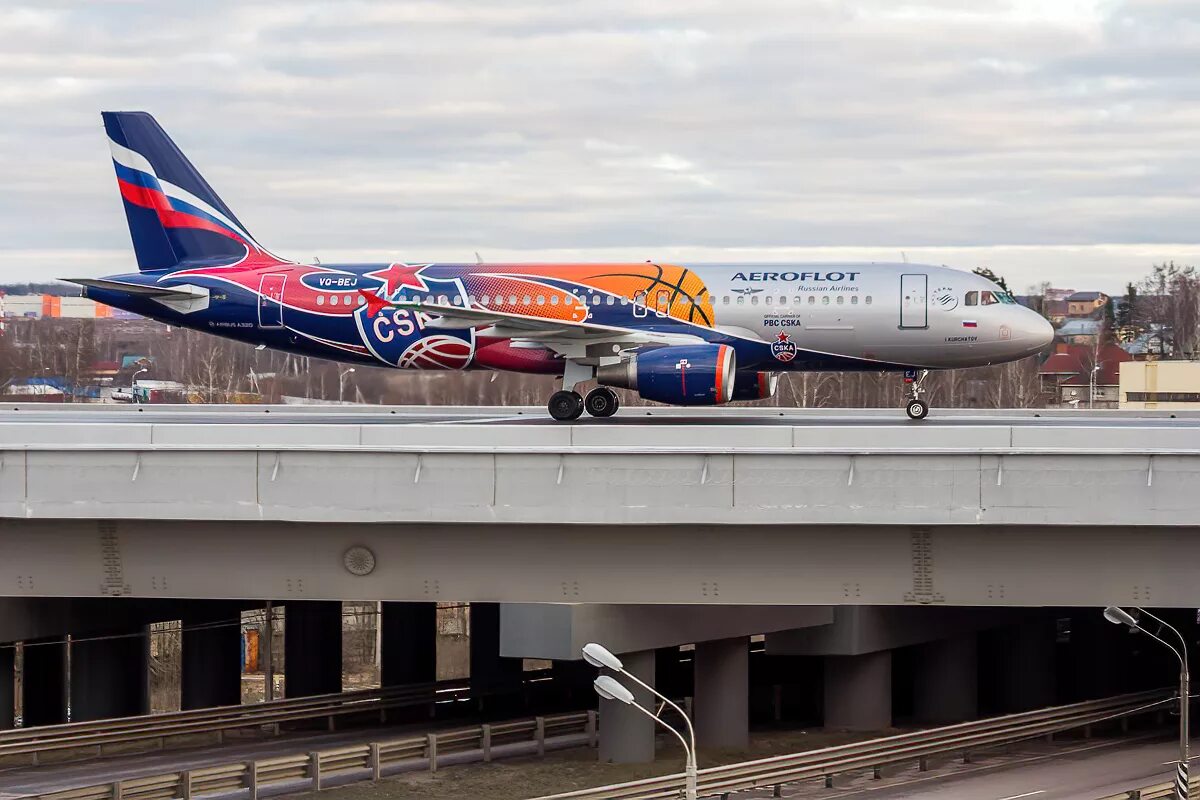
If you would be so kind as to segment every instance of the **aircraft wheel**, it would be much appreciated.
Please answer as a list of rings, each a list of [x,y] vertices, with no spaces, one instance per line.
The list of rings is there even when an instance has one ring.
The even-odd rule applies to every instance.
[[[584,400],[579,394],[573,391],[557,391],[549,398],[548,407],[551,416],[558,421],[571,421],[580,417],[584,410]]]
[[[585,407],[587,412],[594,417],[601,418],[611,417],[619,409],[619,398],[613,390],[607,387],[597,387],[588,393],[585,399]]]
[[[905,410],[910,419],[917,421],[925,419],[929,412],[929,406],[927,402],[919,399],[909,400],[906,406]]]

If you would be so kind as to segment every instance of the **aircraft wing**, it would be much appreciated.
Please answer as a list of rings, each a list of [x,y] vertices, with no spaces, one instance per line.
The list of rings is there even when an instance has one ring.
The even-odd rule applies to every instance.
[[[439,328],[458,328],[491,325],[490,334],[516,341],[526,341],[544,346],[568,358],[582,357],[588,345],[610,344],[625,348],[649,344],[687,344],[704,342],[700,336],[654,332],[632,328],[560,319],[541,318],[492,310],[440,304],[406,302],[402,303],[389,303],[390,306],[414,310],[433,317],[426,327]]]
[[[206,296],[207,291],[198,287],[186,286],[160,286],[126,282],[107,279],[93,279],[89,278],[71,279],[62,280],[84,286],[105,290],[122,292],[129,294],[160,299],[169,299],[182,300]]]

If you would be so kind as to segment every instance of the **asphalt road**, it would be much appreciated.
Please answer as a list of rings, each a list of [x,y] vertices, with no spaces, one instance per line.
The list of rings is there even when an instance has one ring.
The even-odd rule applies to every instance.
[[[1131,789],[1173,780],[1178,743],[1157,739],[1128,741],[1078,741],[1065,745],[1030,744],[1008,755],[981,755],[973,764],[934,765],[930,772],[920,773],[914,768],[886,770],[881,781],[866,775],[850,775],[839,777],[832,792],[812,780],[783,787],[783,798],[835,800],[1023,800],[1096,800]],[[772,797],[770,789],[737,794],[739,800],[757,800]]]
[[[908,426],[943,427],[966,426],[1110,427],[1121,428],[1200,427],[1200,414],[1189,412],[1146,414],[1119,412],[934,409],[929,418],[919,423],[908,420],[901,409],[847,409],[709,408],[625,407],[609,420],[586,417],[571,423],[554,422],[543,408],[532,407],[294,406],[86,406],[82,407],[25,405],[0,407],[0,424],[60,423],[143,424],[147,423],[369,425],[458,424],[578,425],[583,426],[625,425],[632,424],[838,427],[843,426]]]

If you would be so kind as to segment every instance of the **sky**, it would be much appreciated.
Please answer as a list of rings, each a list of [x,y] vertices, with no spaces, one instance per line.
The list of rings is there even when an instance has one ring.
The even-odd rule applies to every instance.
[[[1161,260],[1200,264],[1200,1],[996,0],[908,3],[897,0],[555,0],[551,2],[258,2],[254,0],[55,2],[0,2],[0,282],[109,274],[135,269],[99,111],[146,110],[156,117],[260,243],[296,260],[383,261],[562,260],[696,261],[898,260],[994,269],[1018,292],[1035,283],[1114,292]]]

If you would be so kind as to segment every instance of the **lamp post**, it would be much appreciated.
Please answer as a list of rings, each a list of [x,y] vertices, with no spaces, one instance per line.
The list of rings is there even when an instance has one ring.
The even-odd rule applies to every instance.
[[[340,372],[339,377],[339,403],[343,402],[344,386],[344,380],[346,375],[355,372],[355,368],[351,367]]]
[[[599,643],[589,643],[582,648],[582,654],[585,661],[592,666],[609,670],[625,676],[674,709],[686,723],[689,736],[687,740],[673,727],[635,702],[631,692],[610,676],[599,676],[593,684],[598,694],[606,699],[615,700],[634,706],[674,733],[683,745],[686,756],[685,779],[685,800],[695,800],[697,796],[697,772],[695,735],[691,720],[678,705],[631,673],[625,670],[620,659]],[[614,692],[614,686],[621,691]]]
[[[1123,624],[1134,630],[1144,633],[1170,649],[1176,656],[1180,664],[1179,691],[1179,715],[1180,719],[1179,740],[1179,758],[1175,783],[1176,797],[1180,800],[1186,800],[1189,796],[1189,709],[1190,702],[1189,672],[1186,642],[1178,630],[1153,614],[1140,608],[1133,609],[1172,631],[1179,640],[1180,649],[1140,625],[1137,619],[1123,609],[1114,606],[1105,609],[1104,615],[1107,620],[1115,624]]]
[[[617,701],[632,706],[671,732],[680,742],[687,757],[687,766],[685,788],[685,800],[696,800],[697,795],[695,755],[687,740],[673,727],[649,710],[637,703],[631,691],[611,676],[601,675],[595,679],[593,686],[597,694],[604,699]]]
[[[134,403],[139,403],[137,391],[137,377],[148,370],[148,368],[143,368],[136,371],[131,378],[131,393],[133,396]]]

